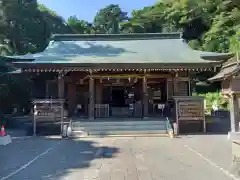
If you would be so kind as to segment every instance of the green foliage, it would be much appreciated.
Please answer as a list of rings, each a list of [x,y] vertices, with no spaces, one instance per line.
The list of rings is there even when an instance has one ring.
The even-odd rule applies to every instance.
[[[240,52],[240,26],[239,24],[239,28],[235,35],[232,36],[230,40],[230,48],[232,52],[235,52],[239,54]]]
[[[195,96],[199,96],[204,97],[204,98],[206,101],[206,106],[208,111],[211,111],[213,103],[216,102],[217,102],[218,105],[220,109],[226,109],[224,110],[228,109],[228,100],[222,96],[223,95],[219,92],[211,92],[207,93],[201,94],[196,93],[192,94]]]
[[[70,16],[67,21],[67,23],[72,29],[75,33],[84,34],[88,34],[92,33],[92,25],[86,21],[82,20],[80,20],[75,16]]]
[[[141,10],[133,11],[130,21],[123,23],[124,32],[170,32],[183,31],[183,39],[187,40],[192,48],[206,51],[221,52],[229,52],[231,44],[230,40],[239,29],[240,21],[240,11],[239,2],[236,0],[199,0],[195,1],[189,0],[181,0],[177,1],[169,0],[163,0],[150,7],[145,7]]]

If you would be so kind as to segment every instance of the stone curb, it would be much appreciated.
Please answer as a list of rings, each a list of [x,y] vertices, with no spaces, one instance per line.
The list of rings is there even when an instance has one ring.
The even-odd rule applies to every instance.
[[[0,137],[0,145],[7,145],[11,143],[12,143],[12,139],[10,135],[5,135],[7,136]]]

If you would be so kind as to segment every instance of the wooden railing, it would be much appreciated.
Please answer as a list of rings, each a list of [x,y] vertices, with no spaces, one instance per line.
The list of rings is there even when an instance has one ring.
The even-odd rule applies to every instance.
[[[127,116],[137,117],[141,117],[142,115],[142,107],[141,103],[135,103],[133,107],[135,108],[131,110],[130,109],[129,107],[117,107],[112,109],[112,116],[124,116],[129,117]],[[108,104],[95,104],[95,118],[109,117],[110,115],[110,105]]]
[[[109,104],[95,104],[95,116],[96,118],[103,117],[109,117]]]

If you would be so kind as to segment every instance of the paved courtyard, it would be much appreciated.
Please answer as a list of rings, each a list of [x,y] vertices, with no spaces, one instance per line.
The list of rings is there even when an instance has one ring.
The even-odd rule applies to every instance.
[[[180,138],[172,139],[164,137],[138,137],[106,138],[91,138],[71,140],[67,140],[49,139],[41,137],[22,139],[15,139],[12,144],[4,147],[0,146],[0,180],[80,180],[169,180],[237,180],[237,178],[231,174],[231,147],[227,139],[226,135],[198,135],[194,136],[185,136]]]

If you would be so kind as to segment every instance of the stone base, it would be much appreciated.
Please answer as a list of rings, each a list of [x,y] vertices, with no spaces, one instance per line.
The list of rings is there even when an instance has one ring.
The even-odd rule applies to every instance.
[[[178,127],[177,123],[173,123],[174,133],[174,135],[177,135],[178,133]]]
[[[9,135],[5,135],[7,136],[0,137],[0,145],[6,145],[11,143],[12,141],[11,136]]]
[[[228,138],[231,142],[232,146],[232,162],[231,169],[230,169],[232,174],[237,175],[239,178],[240,174],[240,132],[229,132],[228,134]]]
[[[231,141],[236,140],[240,141],[240,132],[228,132],[228,140],[233,140]]]

